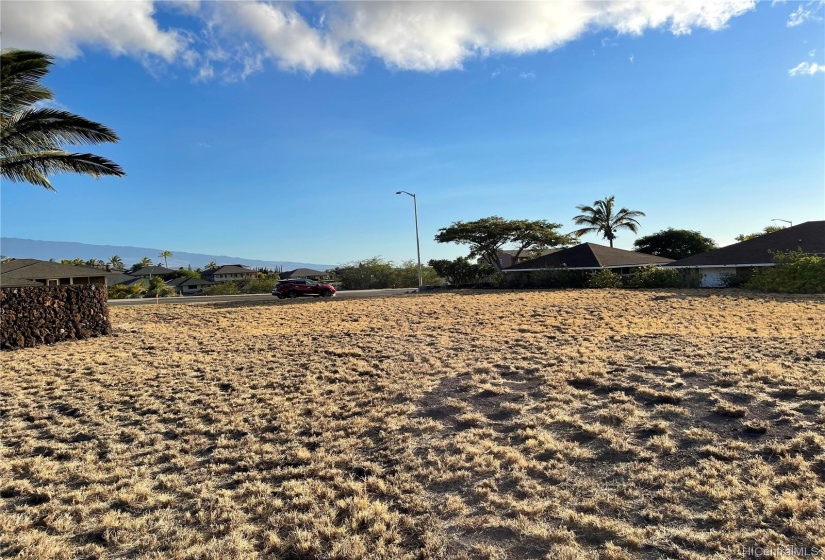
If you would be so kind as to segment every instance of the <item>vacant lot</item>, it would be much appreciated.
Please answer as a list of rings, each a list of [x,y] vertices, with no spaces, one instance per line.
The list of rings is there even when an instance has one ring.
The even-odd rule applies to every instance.
[[[445,294],[358,301],[313,301],[252,306],[167,306],[112,309],[113,337],[3,353],[0,378],[0,555],[28,558],[676,558],[742,557],[742,547],[825,547],[825,299],[712,292],[551,291],[547,292]]]

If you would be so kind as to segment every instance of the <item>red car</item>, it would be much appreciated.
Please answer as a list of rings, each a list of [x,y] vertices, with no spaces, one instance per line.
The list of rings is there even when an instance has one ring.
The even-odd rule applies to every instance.
[[[334,287],[328,283],[317,282],[305,279],[290,279],[278,281],[274,287],[272,295],[282,299],[287,297],[292,298],[303,296],[310,296],[331,297],[335,295],[336,291]]]

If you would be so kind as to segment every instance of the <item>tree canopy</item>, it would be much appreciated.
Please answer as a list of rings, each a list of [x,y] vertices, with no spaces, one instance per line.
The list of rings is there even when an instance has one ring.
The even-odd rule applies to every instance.
[[[699,231],[669,228],[640,238],[633,242],[636,251],[677,260],[696,254],[702,253],[717,248],[716,243],[711,239],[702,235]]]
[[[481,257],[500,271],[502,270],[497,253],[509,244],[516,251],[513,260],[517,260],[521,253],[528,250],[549,248],[571,243],[571,238],[558,232],[562,225],[544,220],[508,220],[498,216],[492,216],[469,222],[458,221],[445,228],[441,228],[435,238],[438,243],[455,243],[470,246],[470,257]]]
[[[0,64],[0,175],[7,181],[24,182],[54,190],[48,177],[56,173],[71,172],[89,175],[95,178],[106,175],[125,176],[123,169],[108,159],[89,153],[71,153],[64,150],[64,145],[95,144],[119,141],[116,133],[103,125],[66,111],[47,107],[37,107],[35,103],[53,100],[53,93],[39,82],[49,71],[53,57],[37,51],[8,50],[2,52]]]
[[[644,212],[622,208],[617,211],[614,210],[615,196],[611,196],[601,200],[594,201],[593,206],[581,205],[576,208],[583,213],[572,218],[576,225],[586,225],[572,233],[578,237],[591,233],[597,233],[609,241],[610,247],[613,247],[613,242],[617,237],[616,232],[620,229],[628,229],[635,234],[640,226],[636,218],[645,216]]]
[[[443,259],[434,259],[429,261],[428,265],[433,268],[436,273],[450,284],[455,285],[475,284],[481,282],[487,277],[494,273],[495,269],[490,264],[479,264],[471,263],[467,257],[459,257],[453,260]]]
[[[762,231],[748,234],[741,234],[735,237],[736,241],[740,242],[747,241],[759,237],[768,233],[773,233],[782,229],[784,229],[784,227],[777,226],[773,225],[769,225],[764,227]]]
[[[330,271],[338,281],[336,285],[348,290],[414,287],[418,286],[418,270],[417,263],[411,260],[402,262],[399,266],[395,266],[393,262],[385,260],[377,256],[372,258],[343,264]],[[439,284],[440,280],[431,267],[424,266],[422,271],[424,285]]]

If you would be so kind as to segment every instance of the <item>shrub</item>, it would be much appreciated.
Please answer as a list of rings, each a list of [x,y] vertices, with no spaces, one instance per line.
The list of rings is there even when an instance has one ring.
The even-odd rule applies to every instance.
[[[620,276],[608,269],[601,269],[591,273],[587,283],[587,287],[592,288],[622,288],[622,280]]]
[[[203,294],[208,296],[221,295],[236,295],[240,293],[239,283],[233,281],[226,282],[220,282],[203,289]]]
[[[346,290],[418,287],[418,264],[414,261],[404,261],[397,267],[390,261],[386,261],[377,256],[370,259],[343,264],[332,271],[337,280],[336,286]],[[441,284],[440,278],[431,267],[422,267],[422,278],[424,284]]]
[[[149,287],[146,291],[144,297],[177,297],[178,295],[173,287],[166,285],[161,277],[157,276],[150,279]]]
[[[647,265],[640,268],[624,278],[623,281],[624,286],[630,288],[696,288],[700,287],[702,275],[696,269],[684,269],[666,268],[653,265]]]
[[[745,285],[747,288],[770,292],[787,293],[825,293],[825,257],[807,254],[800,250],[786,253],[778,253],[773,256],[776,266],[764,269],[754,275],[752,279]]]
[[[547,270],[524,272],[508,272],[504,274],[502,278],[501,287],[513,289],[528,288],[582,288],[586,287],[590,276],[588,271],[560,269],[547,269]]]
[[[275,277],[254,279],[247,282],[240,289],[240,293],[251,294],[271,293],[278,280],[277,274]]]
[[[443,278],[451,285],[457,285],[476,284],[484,281],[490,277],[495,271],[493,267],[487,264],[479,264],[471,263],[467,257],[459,257],[452,261],[447,259],[430,260],[428,264],[435,272],[439,276]]]
[[[755,268],[737,268],[734,272],[722,275],[721,280],[724,287],[731,288],[743,288],[752,280],[756,273]]]
[[[201,277],[200,273],[196,271],[181,268],[163,276],[164,280],[170,280],[181,277],[192,278],[196,278],[200,279]]]
[[[128,299],[141,297],[145,289],[141,283],[138,283],[132,286],[120,285],[111,286],[108,291],[108,299]]]

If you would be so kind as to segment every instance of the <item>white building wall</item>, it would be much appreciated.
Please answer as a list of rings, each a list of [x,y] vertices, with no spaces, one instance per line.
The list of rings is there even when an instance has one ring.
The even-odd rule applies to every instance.
[[[702,274],[701,287],[710,288],[724,287],[723,279],[726,275],[735,274],[735,268],[700,268],[699,271]]]

